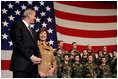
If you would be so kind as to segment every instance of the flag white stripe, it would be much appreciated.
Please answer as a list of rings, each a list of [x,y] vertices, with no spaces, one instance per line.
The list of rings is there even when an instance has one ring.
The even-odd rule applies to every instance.
[[[62,40],[66,43],[70,44],[75,41],[76,41],[78,45],[83,45],[87,46],[85,45],[90,44],[94,46],[98,46],[109,45],[116,45],[117,43],[117,37],[105,38],[87,38],[77,37],[69,36],[61,34],[58,32],[57,31],[58,40]]]
[[[13,77],[12,74],[13,76],[12,71],[6,70],[5,70],[1,70],[1,78],[12,78]]]
[[[55,20],[56,18],[56,24],[63,27],[74,29],[85,30],[90,30],[101,31],[105,30],[103,31],[108,30],[117,30],[117,23],[116,22],[112,23],[92,23],[80,22],[67,20],[56,17]]]
[[[55,9],[61,11],[70,13],[75,14],[83,15],[92,16],[110,16],[117,15],[117,9],[94,9],[84,8],[78,7],[67,5],[62,4],[55,2],[54,1],[54,5]]]
[[[12,52],[12,50],[1,50],[1,60],[11,60]]]

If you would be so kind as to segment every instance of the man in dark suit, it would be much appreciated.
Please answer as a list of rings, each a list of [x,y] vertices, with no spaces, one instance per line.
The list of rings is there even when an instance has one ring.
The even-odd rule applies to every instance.
[[[13,70],[13,78],[29,78],[34,77],[34,76],[36,73],[38,69],[37,63],[38,64],[39,64],[41,60],[41,58],[38,46],[37,45],[37,41],[34,34],[33,33],[30,28],[29,28],[32,23],[34,23],[34,22],[36,19],[36,15],[35,11],[29,8],[27,8],[24,12],[23,16],[24,16],[22,21],[21,22],[17,22],[13,23],[10,29],[10,33],[11,39],[13,43],[13,52],[11,60],[10,69],[12,72]]]

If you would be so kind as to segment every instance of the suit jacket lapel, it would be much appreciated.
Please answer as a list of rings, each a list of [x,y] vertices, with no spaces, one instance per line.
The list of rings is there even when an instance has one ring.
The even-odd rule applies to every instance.
[[[32,36],[25,24],[22,22],[22,25],[24,29],[28,32],[34,43],[36,39],[35,38],[34,33],[31,34],[33,34],[33,38]]]

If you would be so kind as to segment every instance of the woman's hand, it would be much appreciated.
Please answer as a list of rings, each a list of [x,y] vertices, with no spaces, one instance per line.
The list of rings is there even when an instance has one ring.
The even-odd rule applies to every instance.
[[[56,69],[51,67],[48,73],[50,75],[48,76],[53,76],[53,74],[54,70]]]
[[[41,78],[43,78],[47,76],[42,72],[40,71],[38,72]]]

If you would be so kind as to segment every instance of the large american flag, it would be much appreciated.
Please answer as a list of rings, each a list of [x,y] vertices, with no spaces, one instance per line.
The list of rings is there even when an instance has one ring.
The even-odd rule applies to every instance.
[[[51,46],[55,49],[59,46],[56,45],[59,40],[63,40],[64,42],[64,46],[63,48],[67,51],[71,49],[72,48],[71,44],[73,43],[71,42],[77,42],[78,45],[77,50],[81,52],[83,50],[81,49],[86,49],[86,45],[89,44],[90,44],[94,47],[92,49],[95,54],[98,51],[96,50],[102,49],[102,46],[105,45],[107,46],[107,52],[109,53],[113,50],[117,50],[117,4],[115,3],[105,3],[86,1],[54,1],[56,2],[48,1],[2,1],[1,4],[1,71],[2,77],[12,77],[12,72],[8,71],[9,68],[12,51],[12,45],[13,47],[9,34],[9,32],[11,24],[16,21],[21,21],[23,13],[26,8],[33,8],[36,12],[37,16],[36,21],[34,25],[32,25],[32,29],[35,33],[36,34],[38,29],[41,27],[42,27],[46,28],[49,32],[50,34],[48,40],[47,40]]]

